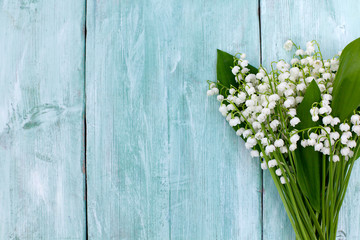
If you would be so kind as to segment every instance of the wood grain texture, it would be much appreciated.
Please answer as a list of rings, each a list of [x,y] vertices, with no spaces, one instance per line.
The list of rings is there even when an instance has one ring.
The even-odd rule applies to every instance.
[[[164,60],[160,59],[161,54],[158,50],[160,46],[154,27],[150,25],[153,12],[141,3],[132,1],[96,1],[90,0],[87,7],[87,25],[88,33],[86,70],[87,112],[87,149],[88,209],[89,239],[167,239],[169,235],[169,192],[168,171],[169,165],[168,150],[169,146],[168,142],[167,91],[166,85],[168,80],[161,76]]]
[[[84,157],[83,124],[82,116],[84,107],[83,97],[84,91],[84,45],[85,41],[83,32],[85,12],[84,1],[64,0],[60,1],[32,0],[12,1],[0,0],[0,77],[1,81],[0,96],[0,172],[1,179],[0,190],[0,239],[84,239],[85,232],[84,175],[82,171]]]
[[[304,47],[307,41],[316,39],[320,44],[324,57],[330,58],[345,47],[346,44],[360,36],[359,21],[357,17],[360,10],[360,4],[355,0],[345,2],[332,0],[330,1],[320,1],[314,0],[300,1],[280,0],[282,1],[266,0],[261,0],[261,23],[263,61],[264,67],[269,67],[272,60],[287,59],[291,57],[282,47],[284,42],[288,39],[290,39]],[[264,179],[264,186],[265,190],[264,199],[264,240],[283,239],[294,239],[290,223],[286,217],[285,211],[279,198],[275,195],[276,189],[269,174],[265,174]],[[358,226],[360,225],[360,207],[358,203],[360,196],[360,167],[358,162],[354,170],[342,210],[338,230],[339,239],[360,239],[360,230]]]
[[[100,1],[90,0],[88,4],[87,85],[87,147],[89,239],[261,239],[261,176],[258,161],[250,159],[242,141],[238,138],[217,111],[218,103],[214,98],[206,98],[206,79],[215,80],[216,47],[235,53],[240,49],[249,53],[254,64],[259,63],[259,43],[257,15],[257,3],[253,1],[165,1],[148,0],[142,3],[134,1]],[[243,21],[234,21],[234,18],[249,19],[250,23]]]
[[[250,57],[250,61],[255,65],[259,64],[259,33],[257,13],[258,7],[256,1],[204,1],[183,1],[180,6],[176,0],[161,12],[172,12],[170,21],[168,18],[159,19],[156,25],[165,22],[168,35],[161,38],[171,40],[166,44],[167,62],[168,66],[165,70],[165,77],[169,80],[168,89],[169,101],[170,170],[169,174],[170,184],[170,201],[171,239],[261,239],[261,171],[258,159],[251,159],[243,141],[239,138],[218,111],[219,103],[214,97],[206,98],[205,93],[207,86],[203,79],[216,80],[215,73],[216,47],[234,54],[240,50],[247,53]]]
[[[231,53],[242,51],[247,54],[251,63],[258,66],[260,58],[258,15],[258,1],[247,0],[199,1],[152,0],[140,1],[122,0],[88,0],[70,1],[24,0],[18,1],[0,0],[0,173],[2,180],[0,186],[0,239],[85,239],[87,223],[89,239],[265,239],[294,239],[294,234],[270,175],[265,171],[263,180],[258,160],[251,159],[242,140],[238,138],[217,110],[219,105],[215,98],[206,98],[207,85],[205,80],[215,80],[216,47]],[[290,57],[282,48],[283,42],[289,38],[304,46],[307,40],[318,39],[325,57],[330,57],[360,35],[358,16],[360,5],[356,0],[349,0],[346,4],[334,0],[324,1],[260,0],[263,66],[268,67],[271,61]],[[356,163],[341,214],[339,226],[339,239],[360,239],[360,165]],[[86,90],[88,203],[85,209],[84,171],[85,129],[83,122],[85,89]],[[85,48],[85,7],[87,3],[86,75],[84,74]],[[264,187],[262,208],[262,183]]]

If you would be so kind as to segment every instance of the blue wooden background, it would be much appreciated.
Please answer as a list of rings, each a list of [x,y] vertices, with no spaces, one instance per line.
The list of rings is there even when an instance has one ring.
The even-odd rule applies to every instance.
[[[290,58],[281,46],[289,38],[303,45],[309,40],[317,39],[326,57],[330,57],[360,35],[360,3],[356,0],[310,0],[302,1],[280,0],[182,0],[86,0],[0,0],[0,239],[182,239],[197,240],[264,239],[295,239],[292,230],[269,174],[261,171],[258,160],[250,158],[242,140],[237,137],[218,112],[218,101],[206,97],[207,80],[215,80],[216,48],[232,53],[245,52],[252,64],[268,66],[273,59]],[[341,214],[338,239],[360,239],[360,167],[357,163]]]

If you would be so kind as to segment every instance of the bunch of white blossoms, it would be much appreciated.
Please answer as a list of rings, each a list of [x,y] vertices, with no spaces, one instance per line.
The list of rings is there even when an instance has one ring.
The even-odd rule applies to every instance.
[[[283,60],[272,63],[270,72],[261,66],[256,73],[251,73],[248,61],[245,54],[240,54],[239,58],[235,56],[232,72],[238,85],[228,88],[218,83],[211,83],[207,95],[216,95],[221,104],[219,110],[229,123],[231,127],[235,128],[237,135],[242,137],[246,142],[245,147],[251,150],[251,157],[261,157],[261,167],[264,169],[276,167],[276,173],[280,178],[281,183],[285,184],[288,180],[283,176],[285,171],[291,171],[291,165],[283,166],[286,161],[292,162],[295,157],[294,152],[298,147],[311,147],[327,156],[330,161],[338,162],[342,159],[346,160],[354,155],[354,149],[357,145],[360,132],[360,117],[357,113],[351,117],[351,121],[342,123],[338,117],[331,116],[332,85],[339,66],[338,54],[333,59],[323,60],[317,41],[307,42],[305,51],[296,45],[289,39],[283,46],[288,52],[295,47],[296,49],[293,59],[288,63]],[[297,106],[302,102],[307,88],[314,80],[321,91],[321,101],[314,103],[309,113],[313,121],[318,123],[316,127],[298,130],[297,126],[301,121],[297,114]],[[226,92],[227,97],[219,95],[219,89]]]

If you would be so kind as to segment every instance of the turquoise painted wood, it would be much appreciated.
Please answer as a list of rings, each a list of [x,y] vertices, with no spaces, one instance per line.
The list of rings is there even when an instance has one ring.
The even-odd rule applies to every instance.
[[[83,33],[85,16],[84,1],[63,0],[59,1],[37,0],[28,0],[16,1],[0,0],[0,116],[0,239],[85,239],[85,226],[84,175],[83,171],[84,157],[83,113],[84,107],[84,50],[85,38]]]
[[[89,239],[165,239],[169,236],[168,217],[169,195],[168,168],[168,140],[166,86],[167,79],[156,77],[158,70],[158,58],[159,54],[155,45],[157,40],[148,37],[153,31],[153,27],[145,25],[152,16],[152,11],[146,11],[146,5],[129,1],[93,1],[88,1],[87,27],[88,31],[86,71],[87,111],[87,127],[88,131],[87,140],[88,206]]]
[[[269,66],[271,61],[284,58],[289,60],[289,54],[282,49],[283,43],[290,38],[305,47],[306,42],[315,39],[320,43],[324,57],[330,58],[345,47],[346,44],[360,36],[359,22],[356,17],[360,9],[360,5],[358,1],[352,0],[345,3],[341,1],[319,1],[315,0],[299,1],[289,1],[261,0],[261,23],[263,62],[264,66]],[[264,178],[264,240],[283,239],[294,239],[291,227],[280,201],[279,197],[275,196],[276,190],[269,173],[265,173]],[[358,162],[353,172],[346,197],[343,206],[339,222],[338,233],[339,239],[360,239],[360,206],[358,202],[360,198],[360,167]],[[277,220],[274,221],[275,216]]]
[[[253,0],[198,1],[152,0],[141,1],[95,0],[24,0],[18,1],[0,0],[0,177],[0,239],[172,239],[265,239],[295,239],[291,227],[269,173],[260,171],[258,160],[250,158],[242,140],[238,138],[217,110],[218,102],[213,98],[206,97],[207,79],[216,80],[215,68],[217,48],[233,53],[244,51],[253,65],[260,66],[260,57],[267,68],[272,60],[289,57],[281,47],[288,37],[303,45],[309,40],[318,39],[327,58],[360,35],[357,18],[360,7],[356,0],[350,0],[345,4],[336,0],[322,1],[260,0],[260,6]],[[355,168],[341,214],[338,239],[360,239],[360,233],[360,167],[358,163]],[[87,193],[85,189],[85,171],[87,178]],[[87,28],[87,38],[85,38],[85,16]],[[260,30],[258,11],[259,6],[261,23]],[[83,121],[86,113],[86,129]]]
[[[261,171],[256,161],[250,158],[242,140],[237,137],[218,111],[219,104],[215,98],[207,98],[204,91],[208,86],[202,79],[216,80],[215,74],[216,48],[223,49],[234,54],[240,49],[245,52],[251,52],[256,53],[250,58],[255,64],[259,64],[259,41],[257,15],[258,7],[256,1],[204,1],[183,1],[180,7],[176,1],[161,11],[174,12],[170,21],[167,17],[161,18],[154,24],[159,26],[161,22],[166,22],[166,33],[161,38],[170,42],[164,46],[166,55],[175,57],[162,57],[168,60],[167,67],[161,69],[168,81],[169,156],[170,205],[169,207],[171,239],[261,239]],[[234,14],[249,20],[252,24],[228,24],[233,22]]]
[[[215,80],[216,47],[235,53],[240,49],[249,53],[252,62],[259,64],[259,34],[257,13],[258,7],[256,1],[167,1],[101,1],[89,0],[87,23],[88,30],[86,75],[87,103],[87,134],[88,209],[89,239],[261,239],[261,173],[258,162],[250,159],[242,141],[238,139],[217,111],[218,103],[215,98],[206,98],[207,79]],[[242,20],[235,24],[234,19]]]

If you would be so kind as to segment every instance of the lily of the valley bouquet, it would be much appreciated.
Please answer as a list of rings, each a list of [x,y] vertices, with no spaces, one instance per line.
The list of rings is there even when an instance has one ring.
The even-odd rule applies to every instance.
[[[217,70],[217,82],[209,82],[208,95],[217,95],[217,99],[220,103],[219,111],[225,117],[229,124],[243,140],[252,157],[259,158],[262,170],[268,169],[273,179],[294,230],[297,239],[306,240],[312,239],[335,240],[339,215],[354,164],[360,153],[359,147],[360,123],[360,38],[347,45],[343,51],[331,59],[323,59],[318,43],[314,41],[308,42],[304,50],[289,40],[284,45],[284,49],[295,52],[290,64],[283,60],[272,63],[269,69],[262,67],[258,69],[249,64],[245,54],[230,55],[218,49]]]

